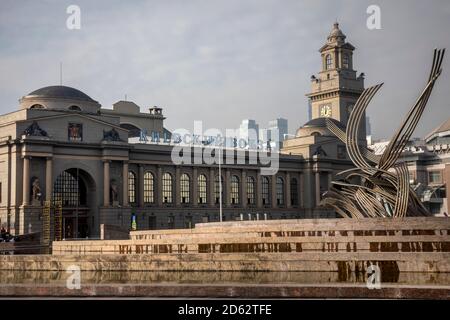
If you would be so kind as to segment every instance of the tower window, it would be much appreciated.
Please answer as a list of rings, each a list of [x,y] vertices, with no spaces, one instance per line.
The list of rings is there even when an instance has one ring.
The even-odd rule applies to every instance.
[[[326,57],[326,70],[328,70],[332,68],[332,61],[331,54],[327,54]]]
[[[349,69],[349,56],[348,54],[344,54],[343,57],[343,68],[345,69]]]

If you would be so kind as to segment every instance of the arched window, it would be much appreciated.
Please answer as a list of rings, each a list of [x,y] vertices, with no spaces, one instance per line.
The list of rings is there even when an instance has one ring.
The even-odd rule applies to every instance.
[[[128,178],[128,191],[129,203],[134,204],[132,203],[136,203],[136,175],[131,171],[129,171]]]
[[[150,172],[146,172],[144,175],[144,203],[154,203],[154,175]]]
[[[169,173],[164,173],[162,181],[163,185],[162,187],[162,191],[163,203],[171,203],[173,202],[172,197],[172,175]]]
[[[181,203],[185,204],[190,202],[190,179],[188,175],[184,173],[184,174],[181,175],[180,182],[180,195]]]
[[[45,109],[45,107],[43,105],[39,104],[35,104],[31,106],[30,109]]]
[[[77,171],[72,169],[69,171],[63,171],[57,178],[54,184],[53,191],[53,201],[62,201],[62,205],[65,207],[73,207],[86,205],[86,187],[83,181],[79,176]]]
[[[69,107],[69,110],[74,111],[81,111],[81,108],[79,106],[73,105]]]
[[[295,206],[298,205],[298,183],[296,178],[292,178],[290,182],[291,203],[291,205]]]
[[[328,70],[332,68],[332,59],[331,54],[327,54],[326,57],[326,70]]]
[[[247,176],[247,186],[246,184],[247,190],[247,204],[252,205],[256,204],[255,203],[255,181],[253,177],[249,176]]]
[[[276,180],[276,193],[277,205],[284,205],[284,180],[280,177],[279,176]]]
[[[207,202],[207,179],[205,175],[201,174],[202,175],[199,175],[197,180],[198,194],[198,203],[201,204],[206,204]]]
[[[220,193],[222,197],[222,203],[224,203],[224,198],[223,177],[221,179],[219,185],[219,177],[218,175],[215,177],[214,190],[215,203],[218,204],[219,204],[220,200]]]
[[[262,177],[262,203],[263,205],[267,205],[270,204],[270,187],[269,178],[267,177]]]
[[[343,57],[343,68],[345,69],[349,69],[349,56],[348,54],[344,54]]]
[[[239,202],[239,179],[237,176],[233,175],[231,178],[231,204],[238,204]]]

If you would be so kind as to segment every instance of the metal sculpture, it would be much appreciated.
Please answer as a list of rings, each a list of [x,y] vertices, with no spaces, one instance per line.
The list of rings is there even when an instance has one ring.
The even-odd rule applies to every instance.
[[[351,218],[382,217],[389,218],[411,216],[429,215],[428,211],[423,205],[409,184],[409,173],[406,163],[397,163],[398,158],[408,142],[422,115],[435,83],[441,73],[441,67],[444,55],[445,49],[435,50],[431,70],[426,86],[400,126],[393,136],[384,152],[381,156],[376,155],[370,150],[360,145],[358,139],[359,128],[365,111],[371,100],[383,84],[373,86],[364,90],[356,103],[350,115],[345,133],[328,118],[326,122],[328,129],[346,144],[349,157],[356,167],[352,169],[337,173],[344,178],[332,182],[332,187],[325,194],[321,204],[333,207],[337,213],[344,217]]]

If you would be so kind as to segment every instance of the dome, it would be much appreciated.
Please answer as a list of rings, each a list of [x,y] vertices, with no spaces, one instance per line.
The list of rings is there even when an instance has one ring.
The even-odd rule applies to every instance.
[[[340,31],[339,25],[336,21],[333,26],[333,28],[331,32],[328,37],[328,41],[332,41],[336,39],[341,40],[343,41],[346,37],[341,30]]]
[[[323,118],[316,118],[309,121],[297,130],[296,135],[298,137],[304,137],[313,135],[326,136],[334,136],[334,134],[327,129],[326,122],[327,119],[331,120],[338,127],[344,131],[346,130],[346,126],[339,121],[333,118],[327,118],[321,117]]]
[[[61,86],[50,86],[41,88],[34,91],[25,96],[28,98],[52,98],[65,99],[78,100],[88,102],[92,102],[96,103],[96,101],[91,98],[86,94],[79,90],[74,88],[60,85]]]
[[[305,123],[303,127],[321,127],[326,128],[326,119],[328,119],[335,123],[339,128],[344,129],[345,129],[345,126],[339,121],[333,118],[328,118],[323,117],[319,118],[316,118],[311,120],[306,123]]]

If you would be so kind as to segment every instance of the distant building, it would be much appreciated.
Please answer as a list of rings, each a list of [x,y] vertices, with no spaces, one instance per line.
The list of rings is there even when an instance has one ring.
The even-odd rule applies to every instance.
[[[268,129],[264,128],[259,130],[259,141],[261,145],[263,150],[266,150],[267,148],[267,143],[271,141],[271,131]]]
[[[259,137],[259,126],[256,122],[255,120],[248,119],[244,119],[246,120],[243,120],[239,128],[239,139],[243,139],[247,144],[247,148],[252,150],[256,150],[257,148],[258,141]]]
[[[269,125],[268,129],[270,132],[271,137],[271,141],[273,144],[272,149],[277,151],[281,149],[282,148],[282,144],[285,138],[285,135],[289,134],[288,133],[288,120],[283,118],[277,118],[277,119],[269,121]]]
[[[410,185],[430,212],[434,215],[441,216],[448,214],[450,206],[450,201],[447,195],[447,187],[450,180],[450,118],[443,123],[429,134],[423,139],[416,138],[411,140],[403,151],[398,161],[407,163],[410,176]],[[377,155],[381,155],[385,150],[390,141],[376,142],[368,146]]]

